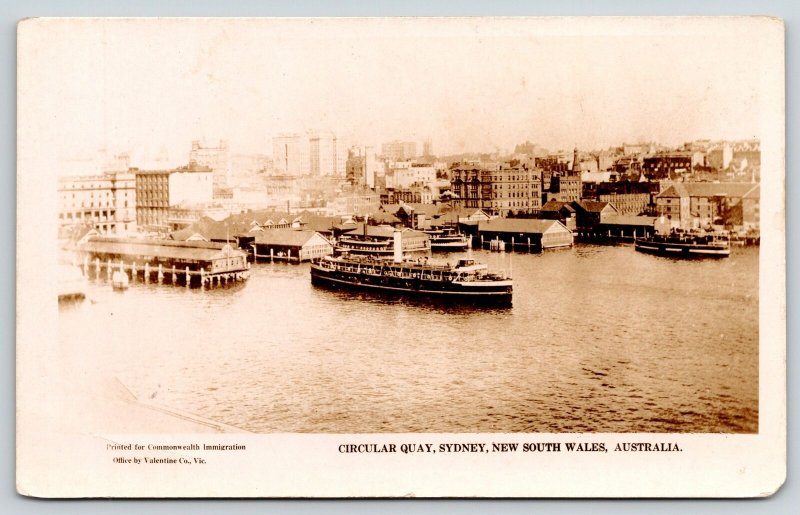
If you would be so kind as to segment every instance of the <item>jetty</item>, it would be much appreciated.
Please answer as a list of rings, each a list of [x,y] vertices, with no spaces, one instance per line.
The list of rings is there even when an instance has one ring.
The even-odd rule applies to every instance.
[[[222,285],[233,282],[246,280],[249,276],[250,268],[246,253],[227,244],[201,242],[101,237],[93,237],[78,245],[75,249],[83,258],[83,268],[84,276],[89,277],[92,271],[96,279],[105,275],[109,282],[116,271],[129,275],[132,284],[139,280],[146,283],[153,281],[189,286],[196,285],[201,287]]]

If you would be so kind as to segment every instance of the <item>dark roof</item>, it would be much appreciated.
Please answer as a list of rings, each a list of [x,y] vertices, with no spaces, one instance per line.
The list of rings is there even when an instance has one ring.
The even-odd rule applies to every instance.
[[[551,212],[558,212],[565,208],[568,212],[574,212],[575,210],[570,204],[569,202],[564,202],[560,201],[550,200],[543,205],[540,211]]]
[[[411,207],[416,213],[420,213],[424,214],[429,217],[432,217],[440,213],[441,209],[440,209],[439,205],[427,203],[406,203],[405,206]]]
[[[666,197],[670,198],[679,197],[685,197],[689,195],[685,188],[681,185],[677,184],[674,184],[669,187],[663,191],[656,196],[662,198]]]
[[[374,222],[380,224],[392,224],[399,223],[400,219],[392,213],[378,210],[371,213],[367,216],[369,222]]]
[[[494,232],[542,234],[553,227],[555,225],[560,226],[564,231],[569,231],[563,224],[556,220],[534,219],[520,219],[498,218],[485,221],[480,221],[478,225],[480,232]]]
[[[116,254],[126,256],[157,256],[162,258],[201,261],[209,261],[216,258],[224,257],[223,245],[200,242],[180,242],[165,240],[146,240],[109,238],[105,237],[97,238],[90,239],[79,247],[82,251],[106,254]],[[233,255],[245,255],[242,251],[235,249],[229,249]]]
[[[208,217],[204,217],[186,228],[171,234],[173,240],[181,241],[191,237],[194,233],[199,234],[209,240],[226,241],[235,241],[237,235],[243,235],[248,233],[251,228],[250,222],[244,219],[238,220],[231,220],[231,218],[221,221],[217,221]]]
[[[598,213],[610,205],[608,202],[587,200],[581,200],[579,201],[573,201],[571,205],[577,210],[579,209],[585,212],[591,212]],[[616,209],[613,205],[611,206],[616,212]]]
[[[288,229],[274,229],[256,233],[255,239],[255,243],[260,244],[292,246],[301,247],[318,234],[316,231]]]

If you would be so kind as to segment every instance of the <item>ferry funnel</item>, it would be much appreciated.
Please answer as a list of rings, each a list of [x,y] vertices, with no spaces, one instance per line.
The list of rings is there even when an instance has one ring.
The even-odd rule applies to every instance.
[[[394,263],[401,263],[403,255],[402,250],[401,232],[399,230],[395,230],[393,234],[393,259]]]

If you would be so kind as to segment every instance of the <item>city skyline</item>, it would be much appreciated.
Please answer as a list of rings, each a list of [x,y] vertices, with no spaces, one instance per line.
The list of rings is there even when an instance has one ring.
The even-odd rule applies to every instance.
[[[47,47],[42,58],[43,87],[55,87],[60,93],[46,98],[55,115],[43,135],[59,159],[90,155],[104,147],[111,153],[127,151],[147,161],[167,150],[171,160],[180,161],[192,139],[229,140],[235,152],[271,154],[272,137],[284,132],[331,131],[350,144],[374,145],[393,140],[431,141],[437,155],[470,152],[507,152],[527,139],[551,150],[574,148],[598,149],[629,142],[654,141],[673,147],[691,139],[734,140],[758,138],[762,135],[760,81],[764,45],[739,27],[740,18],[711,26],[692,19],[641,20],[618,35],[619,20],[552,19],[468,19],[436,20],[422,19],[268,20],[228,20],[206,26],[202,21],[168,20],[156,25],[133,20],[102,20],[108,30],[70,31],[53,27],[63,45]],[[65,140],[64,134],[81,133],[81,141]]]

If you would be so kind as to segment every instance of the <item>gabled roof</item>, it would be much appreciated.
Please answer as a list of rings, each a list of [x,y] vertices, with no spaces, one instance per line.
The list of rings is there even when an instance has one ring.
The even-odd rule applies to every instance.
[[[196,233],[201,235],[208,240],[225,241],[235,241],[237,235],[246,234],[250,231],[251,227],[246,220],[232,221],[230,217],[222,221],[217,221],[207,217],[203,217],[195,223],[184,229],[171,233],[172,240],[183,241]]]
[[[556,220],[536,219],[522,219],[498,218],[485,221],[480,221],[478,225],[480,232],[496,232],[528,234],[542,234],[549,230],[555,226],[560,226],[563,230],[568,231],[568,229],[560,222]]]
[[[550,200],[543,205],[540,211],[551,212],[559,212],[563,209],[565,209],[569,212],[574,212],[575,210],[573,206],[571,206],[569,202],[564,202],[560,201]]]
[[[680,184],[674,184],[669,187],[657,195],[658,198],[676,198],[685,197],[689,196],[687,190]]]
[[[615,207],[607,202],[600,201],[584,200],[574,201],[570,204],[577,210],[581,210],[585,212],[599,213],[608,207],[611,207],[616,213],[617,209]]]
[[[307,243],[316,236],[323,237],[315,231],[287,229],[276,229],[262,232],[256,235],[254,241],[258,244],[292,246],[301,247]]]
[[[166,240],[153,240],[122,238],[95,237],[80,246],[81,251],[105,254],[116,254],[130,256],[157,256],[168,259],[192,260],[197,261],[207,261],[228,255],[243,256],[243,252],[237,249],[231,249],[229,245],[212,244],[201,242],[178,242]]]
[[[702,197],[725,196],[731,198],[741,198],[745,196],[753,190],[759,188],[759,184],[749,183],[720,183],[698,182],[681,183],[691,197]]]

